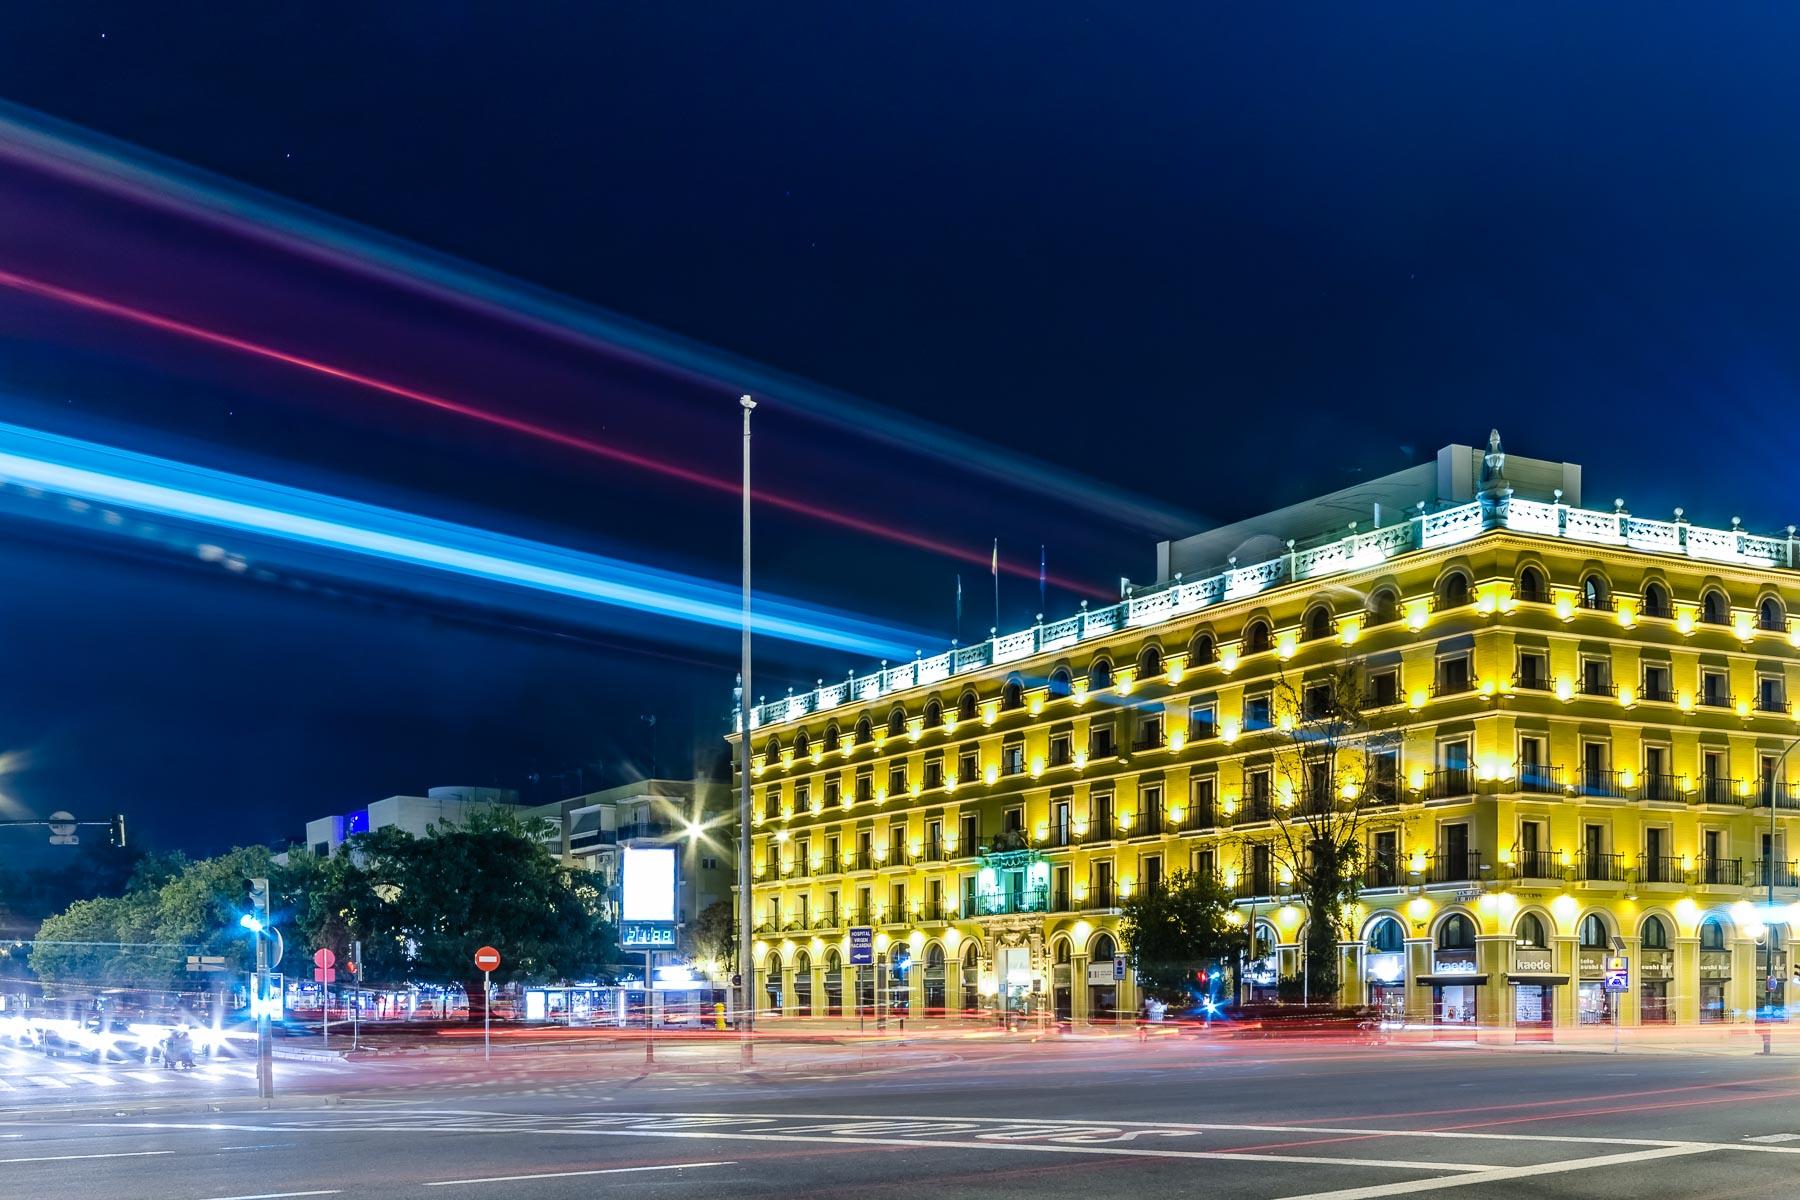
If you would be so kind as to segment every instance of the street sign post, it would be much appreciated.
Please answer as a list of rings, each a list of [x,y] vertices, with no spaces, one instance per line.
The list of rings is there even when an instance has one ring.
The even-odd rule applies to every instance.
[[[474,956],[475,965],[484,972],[484,1062],[491,1062],[491,972],[499,967],[501,960],[499,952],[491,946],[483,946],[477,950]]]
[[[1115,955],[1113,959],[1113,978],[1115,982],[1122,981],[1126,978],[1126,958],[1122,955]]]
[[[359,1049],[360,1021],[360,976],[362,968],[362,950],[360,940],[352,942],[351,960],[346,966],[346,972],[351,976],[352,988],[352,999],[351,1010],[353,1030],[352,1035],[352,1049]]]
[[[334,966],[336,959],[334,952],[328,948],[320,947],[313,955],[314,970],[313,974],[314,980],[322,985],[322,1047],[329,1048],[329,1020],[330,986],[335,978]]]
[[[1619,1049],[1619,1019],[1618,1004],[1612,1000],[1613,995],[1623,994],[1629,990],[1629,965],[1628,958],[1621,956],[1607,956],[1604,966],[1603,990],[1612,1009],[1610,1016],[1613,1029],[1613,1049],[1616,1054]]]
[[[873,927],[859,926],[849,928],[849,964],[855,966],[873,966]]]

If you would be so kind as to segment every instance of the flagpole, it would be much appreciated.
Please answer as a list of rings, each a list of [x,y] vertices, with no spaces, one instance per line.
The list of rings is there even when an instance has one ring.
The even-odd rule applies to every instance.
[[[963,598],[962,579],[959,572],[956,577],[955,629],[954,638],[959,644],[961,638],[963,614]]]
[[[1040,600],[1038,609],[1040,616],[1046,609],[1047,560],[1045,546],[1040,544]]]
[[[754,957],[752,868],[751,725],[751,547],[751,415],[757,403],[748,394],[739,398],[743,413],[742,446],[742,510],[741,517],[742,567],[741,685],[740,714],[741,758],[737,857],[739,901],[737,954],[741,981],[738,1009],[742,1062],[753,1061],[753,1033],[756,991]],[[646,980],[647,997],[650,982]]]
[[[993,552],[991,560],[991,571],[993,582],[994,604],[994,630],[996,635],[1000,625],[999,612],[999,582],[997,537],[993,545]]]

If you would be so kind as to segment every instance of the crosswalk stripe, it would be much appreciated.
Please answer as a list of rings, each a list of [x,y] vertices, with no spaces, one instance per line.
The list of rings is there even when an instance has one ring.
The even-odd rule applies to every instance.
[[[34,1086],[61,1089],[66,1089],[70,1086],[68,1082],[60,1077],[48,1075],[27,1075],[20,1078]]]
[[[153,1083],[158,1082],[165,1077],[163,1074],[149,1071],[131,1071],[126,1073],[132,1078],[141,1082]]]

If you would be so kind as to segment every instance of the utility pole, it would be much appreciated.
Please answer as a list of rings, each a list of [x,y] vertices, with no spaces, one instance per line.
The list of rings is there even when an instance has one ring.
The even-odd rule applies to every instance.
[[[272,1058],[272,1038],[268,1000],[269,980],[268,941],[270,900],[269,879],[262,877],[255,877],[249,880],[248,892],[253,912],[244,924],[252,933],[255,945],[255,981],[253,987],[253,1001],[256,1020],[258,1057],[257,1064],[258,1094],[265,1106],[273,1099]]]
[[[739,1013],[742,1061],[752,1062],[755,1001],[755,970],[753,958],[752,823],[751,766],[752,759],[750,714],[752,701],[751,554],[751,417],[757,403],[747,394],[739,397],[743,413],[741,527],[742,577],[741,617],[740,780],[738,845],[739,915],[738,957],[741,982]]]

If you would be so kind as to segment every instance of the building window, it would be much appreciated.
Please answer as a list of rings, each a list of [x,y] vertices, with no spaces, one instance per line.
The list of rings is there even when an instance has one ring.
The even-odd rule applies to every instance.
[[[1726,672],[1711,670],[1702,670],[1701,675],[1701,688],[1700,703],[1705,706],[1727,707],[1730,703]]]
[[[1371,708],[1382,708],[1396,706],[1400,701],[1399,673],[1397,668],[1387,668],[1371,672],[1368,676],[1368,689],[1364,699],[1365,706]]]
[[[905,761],[897,761],[890,764],[888,789],[890,797],[897,797],[906,793],[908,789],[907,768]]]
[[[1472,686],[1470,656],[1467,652],[1438,660],[1435,690],[1438,695],[1453,695],[1470,691]]]
[[[1114,738],[1114,729],[1110,721],[1095,722],[1090,728],[1090,758],[1097,759],[1110,757],[1117,753]]]
[[[1460,571],[1452,571],[1441,580],[1438,589],[1438,597],[1439,606],[1445,608],[1459,607],[1468,604],[1470,599],[1470,586],[1468,576]]]
[[[1727,624],[1729,620],[1729,603],[1724,594],[1716,589],[1708,589],[1702,599],[1700,619],[1703,623],[1717,625]]]
[[[1072,733],[1065,728],[1052,733],[1049,742],[1049,761],[1052,766],[1068,765],[1072,760]]]
[[[1001,705],[1003,711],[1014,711],[1023,707],[1023,690],[1021,682],[1016,679],[1009,679],[1003,687]]]
[[[1368,611],[1368,620],[1371,625],[1378,625],[1390,623],[1398,619],[1399,611],[1398,597],[1390,588],[1380,588],[1370,595]]]
[[[1671,674],[1668,664],[1646,663],[1644,666],[1640,699],[1655,702],[1667,702],[1672,700]]]
[[[1097,692],[1112,686],[1112,667],[1109,661],[1103,658],[1095,661],[1091,666],[1089,672],[1089,685],[1090,691]]]
[[[1070,695],[1072,688],[1072,681],[1070,671],[1065,667],[1057,667],[1050,675],[1048,683],[1048,692],[1050,697],[1054,699],[1066,698]]]
[[[1672,617],[1672,606],[1668,588],[1658,581],[1651,581],[1644,586],[1642,605],[1642,615],[1663,618]]]
[[[1216,701],[1209,699],[1203,701],[1196,701],[1191,705],[1189,713],[1189,739],[1196,741],[1209,739],[1217,735],[1217,710]]]
[[[1607,610],[1612,607],[1609,589],[1604,579],[1597,574],[1589,574],[1583,579],[1581,606],[1591,610]]]
[[[855,798],[860,803],[870,802],[873,798],[872,772],[865,770],[857,773],[855,781]]]
[[[1303,639],[1311,641],[1329,638],[1333,632],[1333,622],[1331,612],[1322,606],[1316,606],[1307,613],[1303,628]]]
[[[958,765],[958,776],[960,782],[972,782],[980,777],[980,773],[977,749],[972,746],[962,748],[959,754]]]
[[[1159,711],[1142,713],[1137,720],[1137,732],[1134,742],[1134,750],[1147,750],[1159,747],[1163,744],[1162,724],[1163,714]]]
[[[1610,674],[1610,663],[1606,658],[1586,657],[1581,660],[1581,677],[1583,694],[1591,696],[1608,696],[1613,692]]]
[[[1515,931],[1515,938],[1517,945],[1523,948],[1543,949],[1548,947],[1547,937],[1543,921],[1536,914],[1527,913],[1521,917]]]
[[[927,757],[924,763],[923,788],[928,789],[934,789],[942,787],[944,782],[942,756],[937,754]]]
[[[1644,923],[1641,930],[1641,945],[1643,949],[1652,949],[1665,950],[1669,948],[1667,926],[1660,917],[1650,916]]]
[[[1246,654],[1256,653],[1269,650],[1272,644],[1270,627],[1267,622],[1259,619],[1250,623],[1245,629],[1242,637],[1243,649]]]
[[[1759,627],[1766,631],[1786,631],[1786,622],[1782,604],[1777,598],[1770,596],[1763,599],[1759,605],[1758,616]]]
[[[1003,775],[1012,776],[1024,773],[1024,748],[1022,740],[1010,740],[1002,747],[1001,762],[1001,771]]]
[[[1548,590],[1543,572],[1534,566],[1525,566],[1520,573],[1516,595],[1517,600],[1535,603],[1544,603],[1548,601]]]
[[[1271,727],[1271,698],[1266,694],[1246,697],[1244,703],[1244,725],[1246,730],[1263,730]]]

